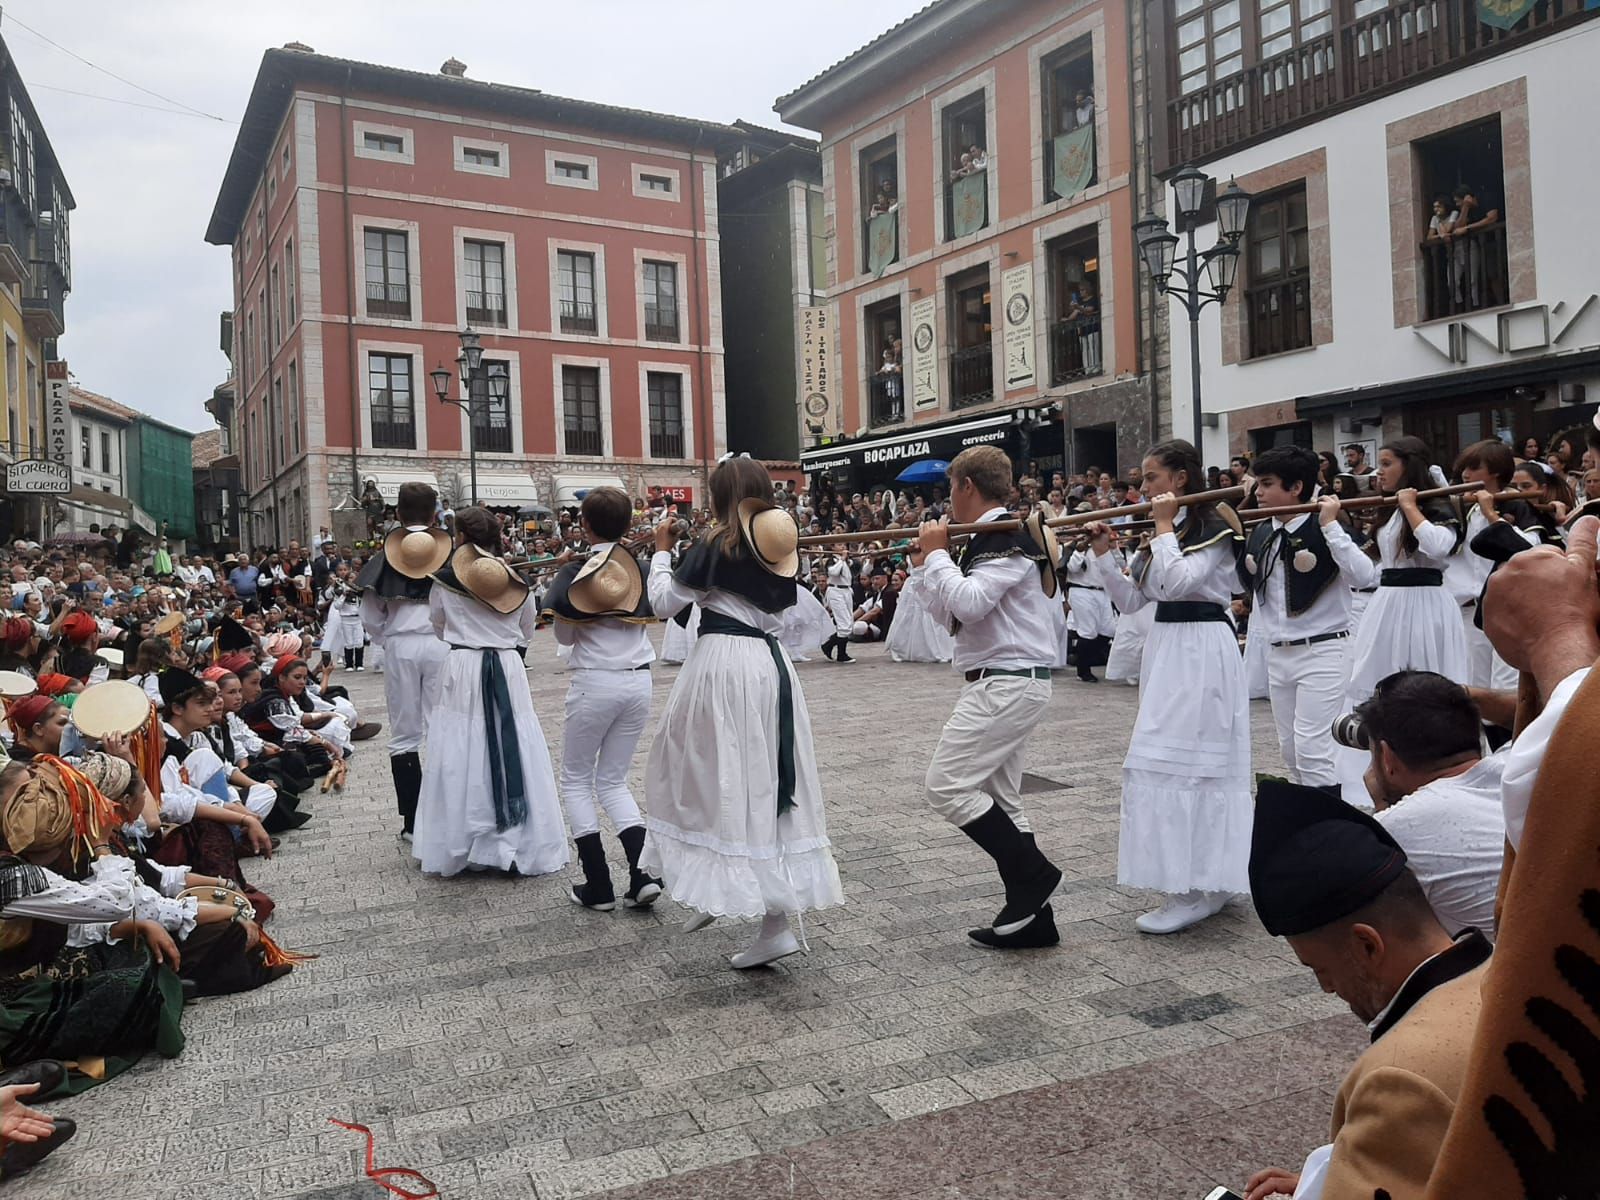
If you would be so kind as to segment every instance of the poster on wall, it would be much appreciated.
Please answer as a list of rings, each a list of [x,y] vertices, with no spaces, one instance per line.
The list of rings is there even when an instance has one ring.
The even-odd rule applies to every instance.
[[[1003,330],[1005,386],[1008,391],[1033,384],[1036,379],[1033,304],[1033,270],[1031,262],[1005,271],[1002,276],[1002,292],[1004,323]]]
[[[70,406],[68,364],[64,359],[46,362],[45,429],[45,458],[70,467]]]
[[[832,307],[825,305],[798,309],[798,340],[800,347],[800,387],[804,432],[808,438],[837,437],[842,435],[843,416],[840,404],[834,360],[836,334]]]
[[[936,314],[936,300],[932,297],[925,297],[912,303],[909,310],[911,335],[909,346],[911,357],[909,371],[912,381],[913,407],[918,410],[937,407],[939,398],[937,362],[938,358],[935,326]]]

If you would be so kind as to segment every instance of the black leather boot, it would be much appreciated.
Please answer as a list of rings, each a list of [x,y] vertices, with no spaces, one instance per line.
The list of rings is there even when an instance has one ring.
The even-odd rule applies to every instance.
[[[993,922],[994,931],[1002,935],[1014,932],[1043,908],[1061,880],[1061,873],[1039,850],[1031,834],[1023,834],[998,804],[993,804],[982,816],[962,827],[962,831],[995,860],[1006,891],[1006,903]]]
[[[600,835],[597,831],[577,838],[575,842],[585,879],[583,883],[573,885],[568,893],[573,902],[596,911],[609,912],[615,908],[615,895]]]
[[[422,781],[422,767],[419,753],[414,751],[390,756],[391,771],[396,791],[397,810],[402,820],[402,836],[413,834],[415,818]]]
[[[618,834],[618,838],[624,849],[629,866],[630,886],[623,898],[624,907],[640,909],[650,907],[662,895],[662,880],[642,871],[638,865],[646,834],[645,828],[640,824],[621,830]]]
[[[1052,907],[1047,903],[1035,915],[1014,932],[1002,935],[990,927],[968,930],[968,936],[974,941],[989,948],[1002,949],[1030,949],[1050,947],[1059,944],[1060,938],[1054,921]]]

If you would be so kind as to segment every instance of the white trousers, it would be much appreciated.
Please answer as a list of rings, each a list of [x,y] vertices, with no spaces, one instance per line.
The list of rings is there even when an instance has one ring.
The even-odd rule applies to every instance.
[[[852,631],[854,610],[852,588],[841,586],[829,586],[826,590],[826,607],[835,624],[836,635],[847,638]]]
[[[982,816],[994,803],[1000,805],[1021,832],[1029,832],[1031,827],[1022,806],[1021,785],[1024,753],[1031,731],[1043,716],[1052,692],[1051,680],[1017,676],[991,676],[965,685],[943,730],[926,773],[925,790],[929,804],[936,813],[955,826],[964,826]]]
[[[1271,647],[1266,648],[1270,702],[1277,729],[1281,753],[1292,780],[1306,786],[1326,786],[1340,782],[1331,730],[1333,722],[1345,709],[1350,676],[1350,639],[1344,638],[1303,646]]]
[[[384,683],[389,722],[388,753],[393,756],[414,752],[420,749],[423,743],[427,715],[436,705],[440,673],[449,652],[449,646],[430,633],[389,636],[384,642],[385,658]]]
[[[600,831],[597,806],[603,808],[617,831],[644,823],[637,804],[626,780],[637,745],[648,721],[652,694],[651,671],[580,669],[575,671],[566,699],[561,772],[561,796],[573,838]]]

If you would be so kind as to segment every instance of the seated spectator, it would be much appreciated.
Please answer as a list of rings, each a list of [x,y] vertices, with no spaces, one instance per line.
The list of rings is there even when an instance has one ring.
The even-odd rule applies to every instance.
[[[1481,714],[1466,689],[1442,676],[1425,671],[1401,671],[1381,680],[1373,697],[1357,708],[1372,752],[1366,781],[1381,823],[1405,851],[1412,870],[1445,930],[1454,935],[1465,929],[1479,929],[1492,940],[1495,934],[1495,906],[1506,837],[1500,797],[1503,755],[1481,758]]]
[[[890,586],[887,573],[880,564],[873,567],[868,588],[854,614],[851,640],[859,642],[884,640],[891,626],[898,597]]]

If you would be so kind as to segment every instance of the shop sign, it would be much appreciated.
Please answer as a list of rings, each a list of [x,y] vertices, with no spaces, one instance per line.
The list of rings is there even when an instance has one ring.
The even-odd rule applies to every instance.
[[[843,417],[834,360],[836,336],[832,306],[805,306],[798,310],[798,340],[800,348],[800,389],[805,431],[808,437],[838,436],[842,433]]]
[[[912,393],[913,407],[918,410],[936,407],[939,401],[936,332],[936,301],[934,297],[924,297],[913,302],[909,309],[911,333],[909,348],[911,356],[909,371],[912,381]]]
[[[64,359],[46,362],[45,432],[47,458],[70,469],[70,410],[68,364]]]
[[[6,469],[6,491],[15,494],[68,494],[71,490],[71,469],[64,463],[45,460],[30,459],[9,464]]]
[[[1007,270],[1002,276],[1004,327],[1003,339],[1004,351],[1005,386],[1008,391],[1033,384],[1036,376],[1034,362],[1033,270],[1031,262]]]

